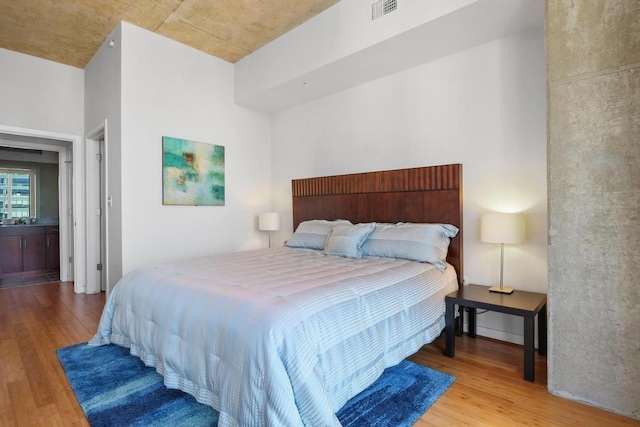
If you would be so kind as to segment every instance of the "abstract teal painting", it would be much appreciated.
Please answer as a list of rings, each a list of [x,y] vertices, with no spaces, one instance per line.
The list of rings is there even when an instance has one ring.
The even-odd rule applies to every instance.
[[[163,136],[163,205],[225,206],[225,151],[223,146],[210,144],[170,137]]]

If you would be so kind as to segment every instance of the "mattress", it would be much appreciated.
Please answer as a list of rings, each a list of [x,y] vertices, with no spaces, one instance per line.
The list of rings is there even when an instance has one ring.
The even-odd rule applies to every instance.
[[[130,352],[161,373],[167,387],[181,389],[220,412],[219,426],[339,426],[335,413],[351,398],[374,382],[386,367],[395,365],[437,337],[444,328],[444,295],[457,289],[456,273],[450,265],[443,273],[429,264],[388,258],[349,259],[322,255],[320,251],[282,247],[199,258],[134,270],[121,279],[107,300],[97,332],[89,345],[116,344],[130,348]]]

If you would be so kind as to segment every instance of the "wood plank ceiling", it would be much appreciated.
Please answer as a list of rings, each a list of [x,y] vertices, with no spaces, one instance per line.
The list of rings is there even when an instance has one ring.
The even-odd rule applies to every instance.
[[[80,68],[84,68],[119,21],[125,21],[167,37],[233,63],[256,50],[331,6],[340,0],[0,0],[0,47]]]

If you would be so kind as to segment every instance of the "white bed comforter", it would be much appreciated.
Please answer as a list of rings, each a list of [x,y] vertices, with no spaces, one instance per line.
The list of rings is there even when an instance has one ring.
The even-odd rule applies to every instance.
[[[339,426],[335,414],[347,401],[375,381],[386,367],[393,366],[439,335],[444,326],[444,296],[458,287],[452,266],[442,273],[428,264],[383,258],[350,259],[324,256],[317,251],[284,247],[208,257],[136,270],[124,276],[108,298],[97,333],[89,345],[116,344],[129,347],[132,353],[163,375],[167,387],[178,388],[195,396],[198,401],[212,406],[220,412],[219,426]]]

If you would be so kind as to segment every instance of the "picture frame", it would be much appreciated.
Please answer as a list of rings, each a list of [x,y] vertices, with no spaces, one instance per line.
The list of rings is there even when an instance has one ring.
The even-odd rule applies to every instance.
[[[222,146],[173,137],[163,136],[162,141],[163,200],[163,205],[200,206],[225,206],[225,148]]]

